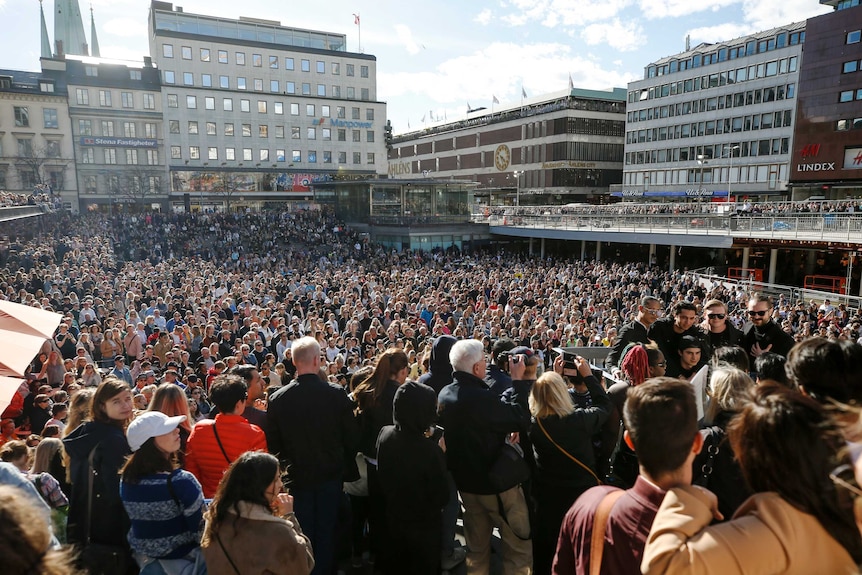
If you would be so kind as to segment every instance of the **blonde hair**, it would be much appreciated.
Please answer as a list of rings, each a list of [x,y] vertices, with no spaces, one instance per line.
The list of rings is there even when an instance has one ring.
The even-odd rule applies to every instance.
[[[749,398],[749,394],[755,387],[754,383],[746,373],[735,367],[724,365],[713,370],[709,383],[708,395],[711,400],[705,414],[705,421],[712,424],[720,413],[724,411],[735,412],[741,410],[744,404]]]
[[[574,412],[575,407],[562,376],[555,372],[549,371],[540,376],[533,385],[529,399],[530,414],[539,419],[555,415],[562,418]]]
[[[31,473],[36,474],[43,472],[51,473],[50,466],[52,461],[56,454],[60,453],[61,457],[65,455],[65,451],[61,440],[55,437],[42,439],[35,449],[33,464]]]
[[[82,423],[90,419],[91,411],[91,400],[95,392],[95,388],[81,388],[72,396],[69,402],[67,421],[64,433],[65,437]]]

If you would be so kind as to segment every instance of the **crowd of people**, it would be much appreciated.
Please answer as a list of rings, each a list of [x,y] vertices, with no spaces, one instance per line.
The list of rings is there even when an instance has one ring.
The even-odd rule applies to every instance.
[[[35,236],[22,227],[9,226],[0,284],[4,299],[62,313],[61,326],[33,360],[27,385],[16,394],[0,425],[0,484],[23,485],[37,509],[10,508],[5,523],[44,515],[14,559],[34,573],[69,567],[63,548],[78,551],[78,564],[95,573],[335,573],[336,569],[364,568],[383,573],[438,573],[466,561],[468,573],[487,573],[494,562],[492,530],[500,533],[502,573],[587,573],[597,560],[602,573],[736,572],[724,564],[769,572],[812,572],[829,556],[828,573],[849,573],[862,559],[862,542],[854,520],[853,444],[859,434],[853,405],[862,399],[861,313],[830,301],[793,301],[788,293],[773,299],[638,262],[540,258],[496,248],[476,251],[395,252],[369,242],[322,209],[284,213],[47,215]],[[604,373],[565,348],[605,347]],[[455,538],[460,514],[466,547]]]

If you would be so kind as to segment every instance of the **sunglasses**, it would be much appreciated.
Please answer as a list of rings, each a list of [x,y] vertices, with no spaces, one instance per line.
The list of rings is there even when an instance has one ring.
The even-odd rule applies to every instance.
[[[647,312],[653,315],[660,315],[662,314],[662,310],[658,309],[646,309]]]
[[[664,361],[654,364],[656,365],[654,366],[661,367],[666,367],[667,365],[668,364]]]
[[[750,317],[764,317],[768,312],[768,310],[763,310],[755,311],[751,310],[747,312]]]
[[[724,319],[726,318],[726,314],[707,314],[708,319]]]

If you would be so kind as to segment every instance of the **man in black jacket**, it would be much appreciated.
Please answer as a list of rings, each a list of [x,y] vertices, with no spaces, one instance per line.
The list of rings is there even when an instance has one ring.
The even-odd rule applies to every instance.
[[[485,373],[485,360],[482,343],[473,339],[459,341],[451,348],[450,359],[454,369],[454,382],[443,389],[438,396],[438,411],[445,433],[446,457],[448,466],[453,475],[464,505],[464,530],[468,548],[467,567],[469,573],[488,573],[490,564],[490,547],[493,527],[499,528],[503,549],[503,562],[512,568],[512,572],[528,572],[532,563],[531,529],[526,500],[519,484],[501,490],[492,482],[491,470],[501,453],[507,438],[514,442],[528,415],[519,404],[521,394],[526,391],[515,385],[515,403],[505,403],[491,392],[483,380]]]
[[[648,333],[649,339],[654,340],[665,357],[666,365],[666,376],[671,377],[678,377],[682,371],[678,349],[683,336],[692,336],[701,343],[701,350],[705,345],[705,333],[696,325],[697,307],[692,302],[682,301],[675,304],[673,308],[673,317],[662,318],[651,325]]]
[[[266,433],[269,450],[279,458],[283,469],[287,469],[287,483],[294,498],[294,510],[302,529],[311,540],[314,549],[315,565],[312,574],[329,575],[333,570],[336,555],[335,534],[346,464],[356,452],[358,435],[353,416],[351,403],[342,387],[320,380],[320,347],[314,338],[304,337],[294,342],[292,347],[293,361],[296,367],[296,379],[272,395],[268,404]]]
[[[773,303],[770,297],[762,294],[753,294],[748,303],[748,312],[749,321],[743,327],[743,333],[741,345],[749,354],[751,367],[753,366],[755,359],[765,352],[773,352],[786,357],[790,350],[795,344],[793,337],[783,331],[779,325],[772,320]]]
[[[651,296],[646,296],[641,299],[636,320],[626,324],[621,328],[608,356],[605,363],[609,369],[617,368],[622,359],[622,352],[629,343],[649,343],[648,332],[650,327],[660,317],[662,310],[662,303],[658,298]]]

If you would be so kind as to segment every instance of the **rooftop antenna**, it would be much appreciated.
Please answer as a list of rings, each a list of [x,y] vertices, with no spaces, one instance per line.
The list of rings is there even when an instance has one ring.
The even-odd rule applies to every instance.
[[[685,52],[690,51],[690,35],[686,35],[685,48]]]

